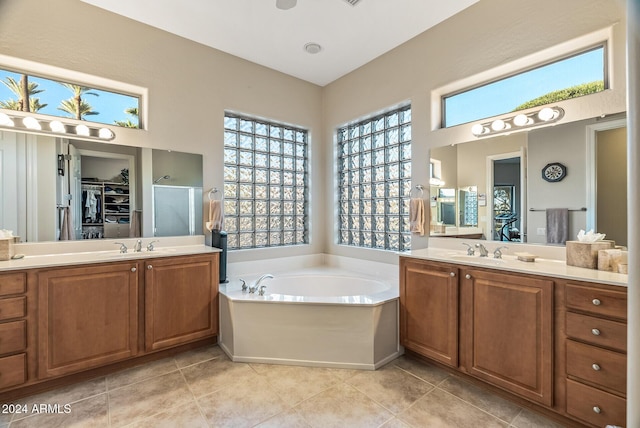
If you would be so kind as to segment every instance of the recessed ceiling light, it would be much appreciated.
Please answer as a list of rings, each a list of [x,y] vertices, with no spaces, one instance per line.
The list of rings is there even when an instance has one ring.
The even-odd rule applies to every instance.
[[[297,0],[276,0],[276,7],[279,9],[283,10],[287,10],[292,8],[296,6]]]
[[[319,53],[322,49],[321,45],[317,43],[311,42],[304,45],[304,49],[307,53],[311,54],[315,54]]]

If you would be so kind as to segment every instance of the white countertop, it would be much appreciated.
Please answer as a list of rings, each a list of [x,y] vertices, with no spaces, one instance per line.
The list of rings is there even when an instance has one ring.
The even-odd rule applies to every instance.
[[[127,253],[121,253],[117,250],[92,251],[48,254],[32,255],[25,255],[25,258],[4,261],[0,261],[0,272],[7,271],[28,269],[49,267],[101,263],[117,262],[187,255],[203,254],[220,252],[220,249],[200,244],[195,245],[177,245],[169,247],[156,247],[154,251],[147,251],[146,248],[139,252],[133,252],[130,248]]]
[[[427,248],[399,253],[400,257],[405,257],[477,267],[494,269],[500,271],[524,273],[558,278],[591,282],[627,287],[628,281],[628,275],[605,271],[577,267],[567,265],[565,261],[539,258],[534,262],[524,262],[511,255],[503,255],[503,259],[494,259],[491,255],[487,257],[467,256],[466,252],[440,248]]]

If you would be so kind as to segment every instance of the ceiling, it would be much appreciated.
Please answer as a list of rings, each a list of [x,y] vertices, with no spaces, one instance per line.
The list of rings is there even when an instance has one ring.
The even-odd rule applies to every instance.
[[[480,0],[360,0],[354,7],[348,0],[298,0],[296,7],[288,10],[276,9],[276,0],[182,0],[178,1],[138,0],[82,0],[82,1],[228,53],[316,84],[323,86],[352,71],[475,3]],[[302,48],[311,41],[322,45],[322,50],[313,56]]]

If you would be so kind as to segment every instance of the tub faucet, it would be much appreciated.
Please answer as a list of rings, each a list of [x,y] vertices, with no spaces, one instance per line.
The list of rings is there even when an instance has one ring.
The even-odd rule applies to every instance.
[[[266,288],[266,286],[260,286],[260,284],[263,280],[268,279],[273,279],[274,277],[273,275],[269,274],[264,274],[251,286],[247,287],[250,294],[251,293],[259,292],[260,295],[264,295],[264,291]]]
[[[478,243],[474,246],[479,249],[480,253],[480,257],[487,257],[488,255],[488,251],[486,247],[481,243]]]

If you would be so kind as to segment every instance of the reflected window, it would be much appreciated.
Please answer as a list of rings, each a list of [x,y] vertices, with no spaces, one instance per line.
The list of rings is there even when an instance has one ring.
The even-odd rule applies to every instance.
[[[339,205],[339,244],[398,251],[410,250],[409,207],[409,200],[411,188],[411,106],[405,106],[396,110],[339,128],[337,132],[339,181],[338,185]]]
[[[607,88],[606,57],[606,45],[602,44],[598,46],[535,68],[529,69],[499,80],[490,82],[442,97],[443,119],[442,126],[446,128],[506,113],[554,103],[602,91]]]
[[[141,128],[140,117],[140,95],[127,94],[84,86],[73,82],[54,80],[42,77],[0,69],[0,109],[17,110],[59,117],[70,118],[130,128]]]
[[[242,249],[304,244],[308,243],[308,130],[237,115],[225,113],[224,125],[224,229],[228,235],[228,249]]]

